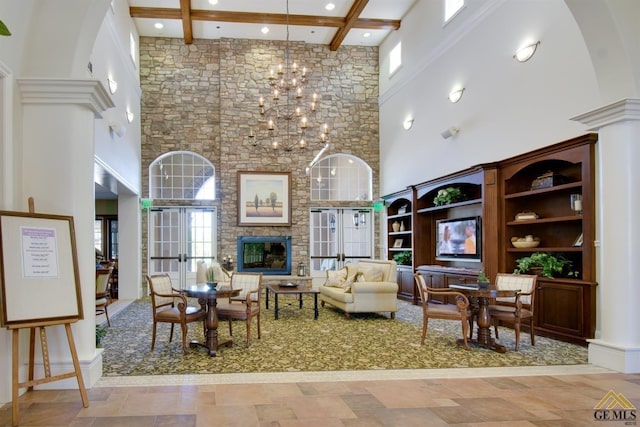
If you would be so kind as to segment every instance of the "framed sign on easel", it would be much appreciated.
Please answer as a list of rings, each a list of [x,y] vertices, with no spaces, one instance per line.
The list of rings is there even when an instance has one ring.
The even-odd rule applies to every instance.
[[[34,213],[32,199],[30,199],[30,213],[0,211],[0,326],[13,331],[12,341],[13,401],[13,425],[17,425],[19,418],[18,389],[73,377],[77,379],[84,407],[89,407],[70,324],[83,319],[83,312],[73,217]],[[51,375],[45,327],[64,325],[75,371],[56,375]],[[27,382],[19,383],[19,329],[30,328],[29,377]],[[44,378],[34,380],[34,352],[36,332],[38,329],[43,357]]]
[[[7,327],[46,322],[76,321],[83,318],[82,304],[73,223],[73,217],[42,214],[0,211],[0,248],[1,290],[0,299],[2,303],[1,325]]]

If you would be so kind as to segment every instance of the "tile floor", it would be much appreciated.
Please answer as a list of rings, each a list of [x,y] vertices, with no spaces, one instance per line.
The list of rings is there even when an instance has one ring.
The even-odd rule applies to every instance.
[[[39,390],[26,393],[19,398],[21,426],[32,426],[293,426],[403,426],[540,426],[625,425],[624,421],[603,422],[594,419],[594,408],[610,390],[623,395],[636,407],[640,407],[640,376],[616,373],[589,365],[573,366],[512,368],[335,372],[318,372],[102,378],[88,391],[89,407],[83,409],[79,392],[75,390]],[[11,403],[0,408],[0,426],[11,425]]]

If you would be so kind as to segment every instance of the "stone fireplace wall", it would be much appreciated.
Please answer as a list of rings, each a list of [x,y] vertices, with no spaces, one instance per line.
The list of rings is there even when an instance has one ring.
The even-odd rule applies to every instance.
[[[294,151],[276,157],[264,150],[256,150],[248,140],[249,123],[258,117],[258,98],[269,93],[267,78],[270,69],[284,61],[285,42],[237,39],[197,40],[186,46],[182,39],[141,37],[140,42],[140,81],[142,92],[141,120],[142,126],[142,166],[143,197],[148,197],[148,166],[159,155],[172,151],[184,150],[198,153],[209,159],[215,166],[217,182],[215,201],[194,204],[215,206],[219,212],[218,231],[218,258],[236,254],[236,236],[241,235],[291,235],[293,239],[294,267],[301,261],[309,262],[309,207],[314,206],[371,206],[370,202],[310,203],[310,181],[304,170],[317,151]],[[326,154],[344,153],[354,155],[366,161],[373,169],[374,182],[373,193],[375,198],[379,196],[378,48],[374,47],[341,46],[336,52],[329,51],[329,46],[290,42],[290,58],[311,70],[308,87],[320,94],[333,130],[331,134],[332,146]],[[292,171],[292,227],[237,227],[237,171]],[[143,274],[147,273],[147,216],[143,214]],[[154,205],[175,205],[175,202],[154,200]]]

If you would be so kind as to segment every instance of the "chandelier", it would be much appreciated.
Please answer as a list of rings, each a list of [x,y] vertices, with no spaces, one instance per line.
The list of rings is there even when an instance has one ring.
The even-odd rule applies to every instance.
[[[275,71],[272,67],[268,79],[268,85],[270,89],[270,94],[266,99],[261,96],[258,103],[260,118],[256,133],[250,128],[249,139],[252,145],[257,148],[265,148],[275,153],[283,151],[303,150],[309,148],[320,148],[324,151],[329,145],[329,124],[315,125],[314,119],[318,120],[320,115],[318,111],[320,98],[316,92],[309,96],[306,86],[309,70],[291,61],[289,46],[289,0],[286,4],[286,38],[284,63],[279,64]]]

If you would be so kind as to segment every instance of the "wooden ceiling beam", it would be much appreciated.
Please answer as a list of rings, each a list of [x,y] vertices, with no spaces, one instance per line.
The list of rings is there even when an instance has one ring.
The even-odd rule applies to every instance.
[[[183,37],[186,44],[192,44],[193,42],[192,22],[191,15],[191,0],[180,0],[181,13],[181,17],[183,26]]]
[[[190,10],[191,20],[243,23],[274,24],[286,25],[286,14],[268,14],[244,12],[232,12],[201,10]],[[307,15],[289,15],[289,25],[296,26],[312,26],[340,28],[345,26],[345,18]],[[181,9],[169,8],[130,7],[130,17],[135,18],[164,19],[182,19]],[[363,19],[357,18],[351,26],[353,28],[376,30],[396,30],[400,28],[401,20],[375,19]]]
[[[345,24],[339,28],[331,41],[329,45],[331,51],[336,51],[344,40],[344,39],[353,26],[368,3],[369,0],[356,0],[349,11],[345,20]]]
[[[370,19],[359,18],[354,24],[352,28],[364,29],[375,30],[398,30],[401,25],[401,20]]]

